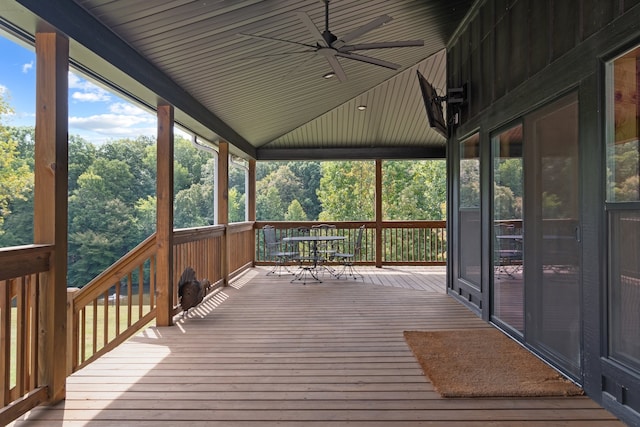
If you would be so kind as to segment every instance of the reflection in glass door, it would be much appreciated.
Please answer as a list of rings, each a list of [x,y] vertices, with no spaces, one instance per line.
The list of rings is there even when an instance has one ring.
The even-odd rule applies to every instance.
[[[523,129],[521,124],[499,133],[492,139],[493,161],[493,197],[494,203],[493,220],[493,319],[505,326],[511,328],[521,335],[524,331],[524,260],[523,243],[524,239],[522,218],[523,196],[523,159],[522,155],[523,137]]]
[[[524,216],[527,220],[525,225],[526,281],[526,342],[573,374],[576,379],[580,378],[581,357],[580,252],[578,158],[578,104],[577,95],[573,94],[538,111],[525,118],[525,148],[526,200]]]
[[[459,245],[460,267],[460,278],[464,280],[466,284],[479,290],[481,281],[481,249],[480,204],[480,175],[479,134],[476,133],[460,143],[460,170],[459,193],[460,207],[459,211],[460,219],[460,239]]]

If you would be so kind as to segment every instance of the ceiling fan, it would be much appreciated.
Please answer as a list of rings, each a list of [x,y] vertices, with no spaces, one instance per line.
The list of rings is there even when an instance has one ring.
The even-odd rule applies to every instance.
[[[400,69],[400,65],[387,61],[356,53],[354,51],[418,46],[423,46],[424,42],[420,40],[397,41],[353,44],[348,43],[385,24],[393,19],[387,15],[383,15],[356,29],[340,37],[335,36],[329,29],[329,0],[322,0],[325,5],[325,30],[320,32],[308,15],[304,12],[296,12],[297,16],[306,28],[315,41],[315,45],[271,37],[249,34],[241,34],[248,37],[263,39],[299,46],[304,46],[310,49],[291,53],[301,53],[310,52],[324,57],[331,67],[334,75],[342,82],[347,80],[346,73],[337,58],[344,58],[362,62],[394,70]]]

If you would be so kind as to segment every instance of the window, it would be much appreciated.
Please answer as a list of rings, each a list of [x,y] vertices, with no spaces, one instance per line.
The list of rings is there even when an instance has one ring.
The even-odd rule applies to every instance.
[[[636,48],[624,54],[607,64],[607,136],[606,145],[607,185],[606,204],[609,228],[608,258],[609,278],[608,284],[609,296],[609,357],[636,370],[640,369],[640,325],[638,314],[640,303],[640,161],[639,131],[640,103],[638,96],[640,73],[640,48]]]
[[[460,277],[479,288],[481,281],[481,257],[480,196],[480,139],[478,133],[460,142],[460,173],[459,192],[460,206],[459,210],[460,220],[460,241],[458,242],[460,250]]]

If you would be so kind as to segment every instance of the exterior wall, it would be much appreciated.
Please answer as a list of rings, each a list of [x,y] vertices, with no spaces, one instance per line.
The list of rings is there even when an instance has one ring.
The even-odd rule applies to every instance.
[[[603,63],[611,58],[640,43],[640,0],[478,0],[448,46],[448,88],[468,85],[468,101],[459,112],[459,120],[450,138],[448,149],[451,178],[450,184],[449,235],[453,244],[449,245],[449,293],[457,297],[486,320],[490,321],[491,287],[491,161],[490,134],[540,107],[570,92],[577,92],[579,101],[580,164],[580,201],[582,245],[582,296],[580,301],[582,314],[582,383],[586,393],[632,425],[640,425],[639,408],[630,409],[634,402],[640,402],[640,377],[614,369],[605,363],[606,331],[606,222],[604,214],[604,82]],[[459,202],[456,193],[459,183],[459,142],[477,132],[480,137],[481,178],[482,269],[479,301],[475,290],[460,279],[459,248],[464,239],[460,234]]]

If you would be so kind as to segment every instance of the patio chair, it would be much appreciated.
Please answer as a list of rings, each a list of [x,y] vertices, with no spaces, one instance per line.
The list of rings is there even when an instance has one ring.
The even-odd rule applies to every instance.
[[[340,261],[342,268],[334,275],[338,278],[344,275],[348,277],[353,277],[354,281],[361,277],[364,281],[364,276],[356,271],[354,268],[355,259],[361,254],[363,232],[365,227],[363,224],[357,231],[356,239],[353,244],[349,243],[349,251],[341,252],[336,252],[334,256],[336,260]]]
[[[496,273],[502,273],[514,278],[514,274],[521,270],[523,261],[522,235],[517,233],[514,224],[507,224],[499,223],[495,225],[494,256],[494,263],[496,267]]]
[[[297,254],[293,259],[298,262],[298,270],[294,273],[294,277],[291,282],[299,281],[305,284],[309,281],[314,282],[321,282],[316,273],[317,261],[316,255],[313,249],[313,244],[309,241],[302,241],[297,244],[296,248]],[[312,231],[310,227],[304,226],[300,226],[290,230],[290,235],[293,237],[303,237],[312,235]]]
[[[316,249],[316,253],[318,268],[324,272],[326,269],[330,274],[335,275],[335,270],[326,262],[332,261],[337,250],[336,243],[335,241],[322,241],[317,243]],[[336,226],[329,224],[318,224],[312,226],[312,233],[319,236],[334,236],[336,233]]]
[[[282,276],[282,269],[286,270],[286,274],[294,274],[289,269],[287,263],[298,256],[298,253],[294,249],[280,241],[276,237],[275,227],[266,224],[263,228],[263,233],[267,257],[275,263],[273,268],[266,275],[275,275]]]

